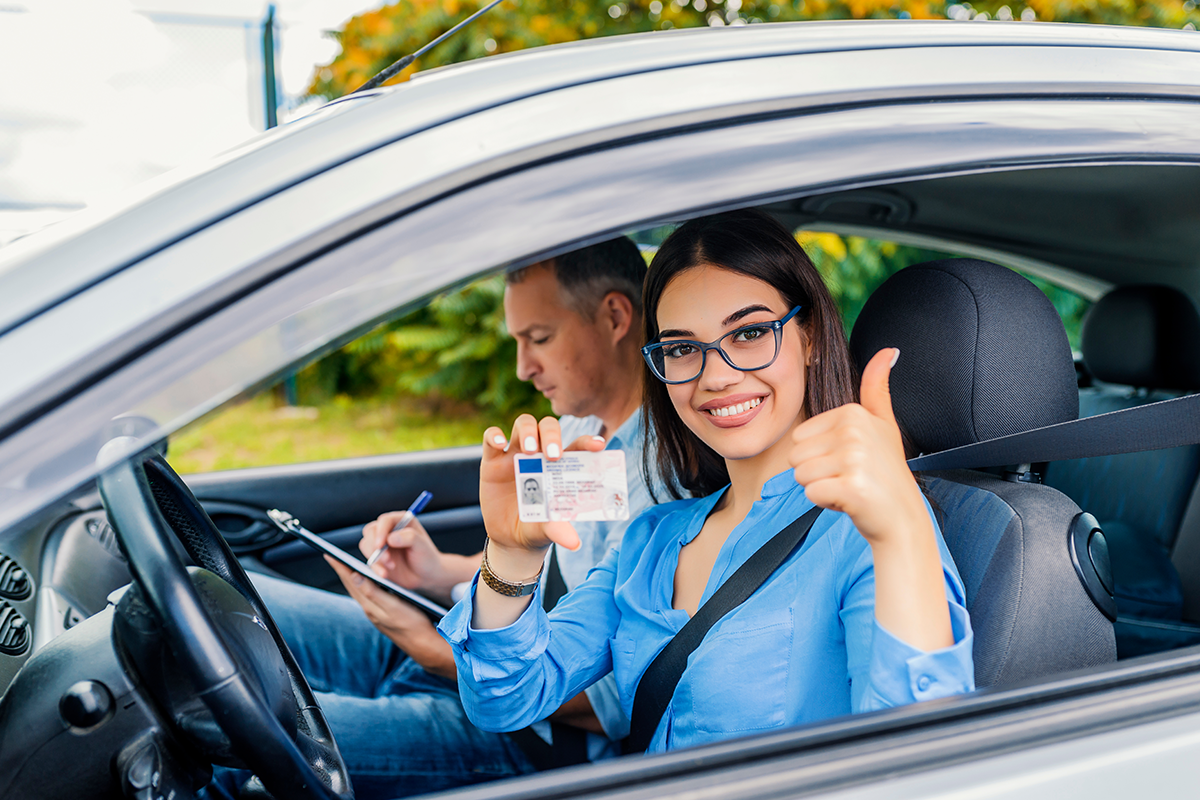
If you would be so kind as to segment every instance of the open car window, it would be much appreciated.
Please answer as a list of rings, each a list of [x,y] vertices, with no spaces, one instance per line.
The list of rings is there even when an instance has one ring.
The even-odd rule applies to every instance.
[[[532,385],[516,377],[516,347],[503,322],[504,275],[497,273],[431,299],[428,303],[374,329],[337,350],[302,366],[274,385],[219,409],[170,437],[170,461],[180,473],[190,473],[289,464],[445,448],[477,444],[482,431],[491,424],[503,424],[520,413],[549,414],[549,404]],[[953,253],[829,231],[801,229],[795,235],[814,262],[838,304],[847,334],[873,290],[896,271],[912,264],[954,257]],[[1078,351],[1081,322],[1090,300],[1041,276],[1024,273],[1049,296],[1063,320],[1072,348]],[[674,224],[629,232],[648,262]]]

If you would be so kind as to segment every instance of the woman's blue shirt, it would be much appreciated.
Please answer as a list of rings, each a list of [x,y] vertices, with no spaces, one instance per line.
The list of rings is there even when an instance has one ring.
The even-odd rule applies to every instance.
[[[857,712],[878,709],[971,691],[974,687],[971,632],[963,586],[935,521],[955,644],[935,652],[922,652],[891,635],[875,621],[873,560],[870,548],[846,515],[827,510],[815,522],[802,548],[742,605],[716,623],[693,655],[649,749],[655,752]],[[722,492],[703,498],[677,501],[652,508],[629,525],[622,542],[547,617],[536,597],[519,619],[506,629],[476,630],[470,627],[474,589],[438,625],[455,652],[461,696],[469,719],[485,731],[517,730],[548,716],[563,703],[611,671],[624,709],[629,715],[639,679],[655,656],[689,619],[687,611],[672,609],[674,578],[680,550],[697,535]],[[773,535],[813,506],[788,470],[767,482],[748,516],[731,533],[719,553],[701,603]]]

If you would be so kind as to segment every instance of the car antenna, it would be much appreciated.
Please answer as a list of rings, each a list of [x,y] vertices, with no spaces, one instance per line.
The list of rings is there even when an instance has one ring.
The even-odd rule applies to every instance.
[[[453,35],[461,29],[499,4],[504,0],[494,0],[487,5],[413,53],[402,58],[379,73],[349,94],[353,94],[376,88],[399,73],[415,60]]]

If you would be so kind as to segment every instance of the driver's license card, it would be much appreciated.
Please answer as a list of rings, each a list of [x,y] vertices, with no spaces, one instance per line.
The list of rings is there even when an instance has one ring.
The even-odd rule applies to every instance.
[[[516,455],[515,460],[516,484],[520,519],[525,522],[570,521],[602,521],[625,520],[629,518],[629,503],[624,451],[614,449],[597,452],[566,452],[558,460],[550,461],[539,455]]]

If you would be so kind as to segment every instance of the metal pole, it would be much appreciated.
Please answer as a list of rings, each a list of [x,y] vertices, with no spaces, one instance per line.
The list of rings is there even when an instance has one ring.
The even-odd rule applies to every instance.
[[[263,58],[265,127],[270,130],[278,125],[278,98],[276,70],[275,23],[276,6],[269,3],[263,24],[262,39],[262,54]],[[293,373],[284,378],[283,385],[284,400],[288,406],[298,406],[298,397],[296,377]]]
[[[275,4],[269,4],[263,26],[262,44],[264,67],[264,85],[265,127],[269,129],[278,126],[277,111],[278,104],[275,65]]]

